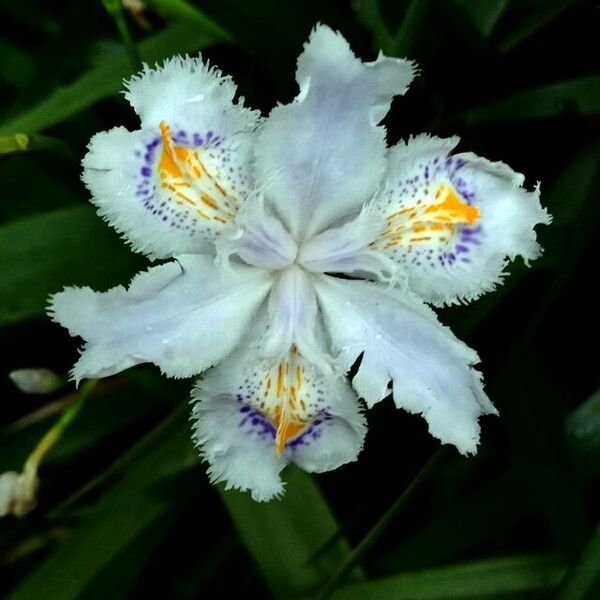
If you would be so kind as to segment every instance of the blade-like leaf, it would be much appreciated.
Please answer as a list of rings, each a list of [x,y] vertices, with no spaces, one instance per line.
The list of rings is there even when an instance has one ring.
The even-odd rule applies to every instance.
[[[578,0],[543,0],[535,2],[523,2],[515,3],[516,11],[520,12],[519,17],[514,25],[505,36],[499,47],[500,51],[505,52],[510,50],[548,24],[556,18],[570,6],[574,4]]]
[[[42,102],[0,125],[0,133],[11,133],[18,131],[33,133],[51,126],[68,118],[102,99],[117,93],[122,87],[122,80],[131,74],[131,67],[127,53],[123,50],[110,60],[84,74],[73,83],[63,87]],[[180,25],[174,25],[139,44],[141,58],[151,64],[175,54],[191,52],[205,47],[223,39],[212,31],[202,31],[195,27]]]
[[[330,576],[341,562],[349,555],[350,549],[345,539],[341,539],[326,553],[318,553],[324,544],[340,529],[328,505],[310,476],[297,468],[288,468],[286,472],[286,492],[282,499],[265,503],[256,503],[249,494],[221,490],[221,497],[244,543],[257,564],[269,588],[276,598],[290,598],[311,592]],[[355,570],[354,577],[360,577],[360,572]]]
[[[586,400],[572,413],[567,418],[565,423],[567,438],[572,450],[583,466],[588,467],[597,472],[600,470],[600,388]]]
[[[185,0],[146,0],[147,5],[165,17],[193,25],[197,25],[202,31],[214,36],[215,38],[229,41],[233,40],[232,36],[228,31],[211,19],[202,11]]]
[[[509,0],[454,0],[465,13],[484,37],[489,37],[494,29],[495,26],[506,10],[509,4]]]
[[[0,80],[14,87],[20,87],[28,80],[35,67],[35,62],[30,53],[4,38],[0,38],[0,54],[3,58],[0,62]]]
[[[600,526],[598,526],[592,534],[589,540],[578,559],[571,565],[563,582],[557,597],[558,600],[581,600],[597,598],[600,592]]]
[[[189,487],[181,486],[169,487],[169,493],[158,492],[155,488],[158,483],[189,468],[197,459],[185,421],[187,411],[177,410],[159,438],[134,462],[121,480],[115,485],[94,505],[94,509],[54,552],[9,596],[10,600],[31,600],[46,597],[56,600],[73,600],[80,597],[82,591],[123,548],[170,511],[177,511],[177,505],[188,501]]]
[[[541,555],[526,555],[491,559],[414,572],[402,573],[393,576],[347,586],[338,590],[331,598],[338,600],[381,600],[389,598],[396,600],[426,600],[470,598],[482,598],[496,595],[548,589],[557,585],[566,571],[563,562],[555,556]]]
[[[91,285],[103,288],[125,282],[142,263],[94,213],[90,205],[66,209],[21,220],[0,227],[0,325],[33,317],[42,314],[47,304],[48,295],[67,285]]]
[[[595,75],[558,83],[539,88],[528,90],[483,106],[466,111],[463,116],[468,124],[480,124],[559,116],[563,114],[588,114],[600,112],[600,77]]]

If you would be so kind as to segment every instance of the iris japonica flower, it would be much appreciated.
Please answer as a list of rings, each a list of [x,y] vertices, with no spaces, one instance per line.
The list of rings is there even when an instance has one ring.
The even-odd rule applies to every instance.
[[[404,94],[416,72],[412,62],[380,55],[375,62],[360,62],[341,35],[324,26],[316,26],[299,57],[296,76],[300,92],[290,104],[276,106],[266,118],[234,101],[235,83],[199,59],[175,57],[128,80],[126,97],[141,119],[141,129],[131,132],[121,126],[93,137],[83,164],[83,179],[99,212],[137,251],[164,262],[137,275],[127,289],[120,286],[99,294],[88,288],[68,288],[51,298],[52,318],[86,341],[72,374],[74,379],[106,377],[143,362],[155,363],[169,377],[189,377],[207,371],[192,390],[194,438],[213,481],[251,492],[255,500],[266,500],[283,493],[280,471],[291,462],[310,472],[328,471],[357,458],[367,431],[359,397],[370,407],[391,393],[396,406],[425,417],[431,434],[464,454],[475,453],[479,438],[478,416],[497,413],[483,389],[477,354],[441,325],[429,304],[442,305],[473,300],[501,283],[506,262],[520,254],[526,261],[539,255],[534,226],[550,219],[539,203],[539,189],[523,189],[524,178],[505,165],[466,153],[452,154],[459,138],[441,139],[422,134],[388,148],[382,122],[395,95]],[[359,358],[356,374],[350,382],[345,375]]]

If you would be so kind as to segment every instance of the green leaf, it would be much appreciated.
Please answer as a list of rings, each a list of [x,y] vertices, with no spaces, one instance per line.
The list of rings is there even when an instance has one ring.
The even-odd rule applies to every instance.
[[[376,561],[374,567],[379,572],[395,572],[401,564],[406,569],[410,569],[443,563],[499,539],[505,531],[509,531],[533,512],[531,495],[527,493],[514,494],[514,490],[520,483],[516,473],[512,470],[502,473],[487,485],[480,485],[470,493],[448,497],[448,492],[427,521],[413,534],[401,539],[384,555]]]
[[[553,217],[552,226],[561,226],[575,224],[581,216],[583,208],[586,202],[595,201],[592,197],[592,193],[600,168],[600,144],[596,144],[591,147],[587,147],[582,151],[569,163],[565,167],[552,184],[547,192],[542,188],[543,200]]]
[[[485,37],[489,37],[493,31],[497,23],[505,12],[509,4],[509,0],[454,0],[481,33]]]
[[[559,558],[549,555],[526,555],[490,559],[450,566],[413,572],[401,573],[393,576],[347,586],[338,590],[332,597],[335,600],[383,600],[391,598],[395,600],[432,600],[452,598],[480,598],[497,595],[549,589],[557,585],[565,572],[564,564]]]
[[[170,512],[175,515],[180,504],[189,501],[189,486],[165,486],[166,479],[181,473],[194,464],[197,459],[185,421],[187,411],[176,410],[166,427],[160,426],[161,434],[142,454],[138,454],[125,475],[94,505],[94,509],[54,552],[9,596],[10,600],[36,600],[44,596],[56,600],[75,600],[87,586],[129,543]],[[159,492],[156,486],[162,482],[163,491]]]
[[[296,467],[288,467],[285,473],[287,482],[284,498],[266,503],[255,502],[248,493],[220,490],[222,499],[243,541],[256,563],[273,595],[277,598],[289,598],[313,592],[337,567],[349,555],[350,549],[343,537],[326,553],[319,553],[320,549],[335,535],[339,528],[334,516],[318,488],[310,476]],[[354,577],[360,577],[360,571],[354,570]]]
[[[405,13],[400,26],[396,34],[392,36],[391,45],[389,49],[389,53],[394,56],[405,56],[409,55],[421,33],[427,15],[429,11],[430,0],[411,0]]]
[[[597,471],[600,469],[600,388],[588,398],[566,418],[565,426],[567,438],[571,448],[575,455],[586,465]]]
[[[578,559],[570,566],[558,593],[557,600],[582,600],[594,598],[598,598],[600,591],[600,526],[597,526]]]
[[[516,10],[519,14],[515,24],[505,36],[499,48],[502,53],[510,50],[555,19],[565,10],[570,6],[576,3],[577,0],[540,0],[534,1],[515,3]]]
[[[469,110],[462,115],[466,122],[472,125],[530,119],[553,117],[565,114],[576,114],[583,115],[595,113],[600,111],[600,76],[593,75],[577,79],[553,84],[519,93],[483,106]]]
[[[3,37],[0,37],[0,56],[2,56],[0,63],[0,79],[10,85],[16,87],[20,87],[26,83],[34,71],[35,67],[35,62],[32,56],[27,52],[9,41]]]
[[[365,0],[358,5],[358,15],[364,26],[372,32],[374,37],[373,44],[375,48],[390,56],[409,56],[419,36],[429,10],[430,0],[410,0],[404,14],[400,25],[395,34],[391,33],[386,23],[377,0]]]
[[[362,23],[373,35],[373,45],[377,50],[381,49],[383,51],[388,52],[392,44],[392,38],[380,10],[378,0],[364,0],[356,5],[357,14],[359,19]]]
[[[11,133],[18,131],[33,133],[59,123],[99,101],[118,92],[122,87],[123,79],[131,75],[131,67],[126,51],[122,50],[116,56],[84,74],[73,83],[63,87],[35,106],[15,116],[0,126],[0,133]],[[151,64],[177,53],[191,52],[210,45],[223,39],[212,31],[203,31],[196,27],[173,25],[139,44],[141,58]]]
[[[20,220],[0,227],[0,325],[33,317],[43,314],[49,294],[60,290],[66,285],[90,285],[105,288],[124,282],[142,265],[142,258],[132,253],[122,241],[95,215],[91,206],[83,206],[58,211]]]
[[[233,37],[228,31],[211,19],[202,11],[185,0],[146,0],[146,4],[164,17],[193,25],[197,25],[201,30],[218,39],[229,41],[233,41]]]

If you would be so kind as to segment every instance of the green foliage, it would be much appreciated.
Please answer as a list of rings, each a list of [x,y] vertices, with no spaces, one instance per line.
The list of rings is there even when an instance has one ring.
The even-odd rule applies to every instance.
[[[287,102],[294,94],[293,61],[312,26],[319,20],[341,30],[362,57],[372,59],[375,51],[411,57],[423,72],[406,96],[397,100],[385,123],[391,141],[425,130],[437,135],[461,134],[463,149],[504,161],[527,175],[530,186],[541,180],[542,199],[554,217],[553,225],[539,232],[545,254],[528,269],[516,262],[504,286],[469,306],[444,310],[441,318],[481,352],[488,392],[502,417],[483,419],[482,450],[469,460],[449,451],[432,472],[424,467],[437,446],[418,419],[399,414],[386,401],[368,413],[370,432],[361,461],[325,475],[312,476],[292,467],[285,471],[286,493],[282,500],[259,505],[247,495],[211,486],[189,436],[189,382],[169,381],[145,366],[100,382],[40,466],[39,507],[25,518],[0,520],[0,595],[12,600],[230,597],[376,599],[517,598],[577,600],[600,596],[600,546],[597,484],[600,473],[600,401],[593,327],[598,312],[595,294],[600,150],[596,137],[600,102],[594,6],[571,0],[357,0],[353,2],[205,0],[147,0],[142,16],[112,0],[56,2],[0,0],[0,313],[2,341],[0,472],[19,469],[74,396],[74,388],[41,398],[25,396],[12,387],[6,374],[17,367],[44,366],[66,375],[76,358],[76,342],[44,315],[49,295],[70,284],[103,289],[125,283],[148,262],[132,252],[94,212],[79,178],[79,161],[92,134],[118,125],[137,126],[119,91],[139,59],[153,64],[174,54],[199,53],[234,77],[249,104],[266,112],[279,100]]]

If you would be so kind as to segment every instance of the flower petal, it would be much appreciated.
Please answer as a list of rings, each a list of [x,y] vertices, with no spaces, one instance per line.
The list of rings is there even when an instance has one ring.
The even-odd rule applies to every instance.
[[[471,153],[448,156],[458,142],[458,138],[442,139],[422,135],[394,147],[390,152],[387,183],[370,207],[384,218],[387,227],[373,247],[385,252],[402,266],[408,277],[410,287],[424,299],[439,305],[471,300],[494,288],[503,279],[505,263],[519,255],[528,261],[537,257],[540,251],[536,241],[535,224],[549,224],[550,217],[539,201],[539,188],[530,193],[522,187],[524,178],[502,163],[492,163]]]
[[[175,58],[154,69],[145,68],[141,75],[129,81],[127,96],[142,118],[142,130],[131,132],[122,127],[98,134],[91,139],[88,153],[83,161],[83,179],[92,194],[92,201],[98,208],[99,213],[138,250],[154,258],[207,251],[218,236],[233,220],[252,187],[250,163],[253,135],[250,131],[258,124],[258,114],[233,103],[235,87],[231,81],[222,77],[218,71],[208,69],[200,60]]]
[[[161,122],[178,123],[184,130],[196,127],[211,137],[242,131],[255,124],[259,117],[259,113],[244,107],[242,97],[238,103],[234,103],[236,85],[229,76],[225,76],[217,69],[202,61],[201,57],[195,58],[175,56],[154,67],[144,66],[143,70],[125,83],[126,91],[125,96],[139,116],[143,127],[158,128]]]
[[[261,337],[255,332],[249,336],[252,341],[245,343],[220,365],[206,374],[192,391],[194,427],[194,438],[209,466],[209,474],[213,482],[226,481],[228,487],[251,491],[254,499],[261,501],[280,495],[284,489],[279,474],[286,464],[293,461],[306,470],[320,472],[333,469],[355,459],[361,449],[366,429],[354,392],[343,379],[327,377],[295,350],[291,350],[280,360],[261,360],[256,358],[256,347]]]
[[[277,218],[265,211],[263,201],[260,199],[249,203],[236,219],[237,230],[228,235],[221,236],[217,242],[217,257],[225,266],[231,255],[235,254],[248,264],[262,268],[275,270],[282,269],[294,262],[298,252],[298,248],[295,242]]]
[[[387,281],[394,280],[397,276],[398,269],[396,263],[383,252],[373,248],[371,243],[378,239],[383,230],[383,224],[379,214],[373,214],[368,210],[363,210],[358,217],[338,228],[329,228],[303,243],[299,251],[298,262],[309,271],[316,272],[343,273],[367,278],[373,276],[378,279]]]
[[[408,61],[381,56],[373,63],[363,63],[355,57],[345,39],[327,27],[319,25],[312,33],[298,61],[296,78],[301,92],[291,104],[275,107],[262,129],[256,146],[257,175],[267,198],[292,234],[299,240],[308,238],[339,218],[356,212],[375,190],[385,169],[385,131],[377,125],[388,111],[393,96],[405,92],[414,75],[414,68]]]
[[[370,406],[389,394],[388,383],[392,380],[394,401],[398,407],[413,413],[421,413],[428,422],[430,433],[445,443],[453,443],[462,454],[475,452],[479,437],[478,417],[483,414],[496,412],[483,390],[480,373],[471,367],[479,361],[476,353],[454,337],[450,330],[440,325],[433,311],[408,294],[371,283],[336,279],[322,275],[316,283],[317,294],[334,348],[340,352],[340,359],[347,369],[363,353],[361,364],[352,385]]]
[[[281,272],[271,291],[268,306],[268,323],[261,341],[260,352],[261,357],[280,359],[289,352],[294,345],[307,359],[327,370],[331,359],[322,349],[323,343],[322,325],[318,317],[317,300],[310,275],[296,265]]]
[[[240,412],[247,407],[238,403],[234,395],[224,392],[230,376],[226,368],[224,373],[225,381],[217,381],[217,369],[209,373],[192,392],[194,428],[193,440],[200,449],[201,456],[209,463],[208,474],[212,483],[226,482],[226,489],[234,488],[243,491],[251,491],[253,499],[257,501],[267,501],[282,494],[284,487],[279,474],[287,463],[286,456],[275,454],[274,429],[271,423],[260,413],[250,411]]]
[[[52,297],[49,311],[57,322],[68,328],[72,335],[80,335],[86,342],[83,352],[73,371],[74,380],[108,376],[140,363],[151,362],[159,366],[164,373],[173,377],[187,377],[199,373],[220,360],[236,346],[256,310],[265,297],[272,283],[268,274],[261,270],[236,266],[230,273],[222,275],[207,256],[183,255],[176,261],[158,266],[136,276],[127,290],[120,286],[103,293],[95,292],[89,288],[68,288]]]

